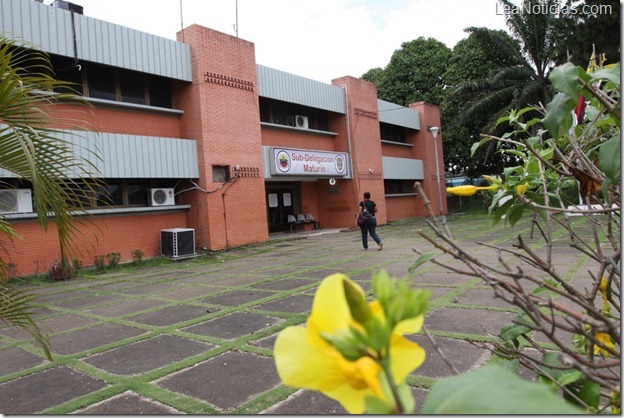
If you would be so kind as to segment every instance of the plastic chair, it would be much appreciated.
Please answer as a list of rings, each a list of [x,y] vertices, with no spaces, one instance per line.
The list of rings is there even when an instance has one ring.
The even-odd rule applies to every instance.
[[[306,223],[313,223],[314,225],[314,229],[321,229],[320,226],[320,221],[316,220],[312,214],[313,213],[306,213],[305,220]]]
[[[303,214],[297,214],[296,218],[297,220],[297,222],[302,223],[307,223],[307,222]]]
[[[296,219],[294,215],[288,215],[287,218],[288,222],[290,226],[291,232],[295,232],[296,234],[296,225],[298,225],[302,223]]]

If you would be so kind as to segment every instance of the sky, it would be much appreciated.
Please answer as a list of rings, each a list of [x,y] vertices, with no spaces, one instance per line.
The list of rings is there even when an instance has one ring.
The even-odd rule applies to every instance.
[[[329,84],[332,79],[344,76],[359,77],[371,68],[384,68],[389,62],[394,51],[401,48],[401,44],[422,36],[434,38],[451,48],[467,35],[464,31],[465,27],[478,26],[506,30],[504,19],[497,7],[497,0],[70,0],[83,7],[84,15],[175,40],[176,34],[183,27],[198,24],[255,43],[256,63]],[[44,4],[51,4],[53,0],[44,0]]]

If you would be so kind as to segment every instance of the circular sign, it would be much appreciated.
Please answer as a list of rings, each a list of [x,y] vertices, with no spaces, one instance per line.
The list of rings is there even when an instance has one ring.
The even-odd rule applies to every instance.
[[[346,167],[345,160],[343,156],[341,155],[337,155],[334,162],[336,171],[341,174],[345,171]]]
[[[277,153],[276,158],[276,165],[278,169],[282,172],[286,173],[290,170],[291,162],[289,156],[287,152],[282,150]]]
[[[334,185],[336,184],[336,179],[332,178],[329,179],[329,184],[333,186]]]

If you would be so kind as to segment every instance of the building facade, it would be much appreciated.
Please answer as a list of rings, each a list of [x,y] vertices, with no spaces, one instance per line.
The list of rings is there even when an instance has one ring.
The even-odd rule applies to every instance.
[[[445,180],[437,170],[444,165],[440,135],[435,140],[427,128],[441,125],[438,107],[422,102],[405,107],[378,99],[375,84],[349,76],[337,78],[326,84],[257,64],[253,43],[197,25],[184,28],[173,41],[89,17],[75,4],[59,1],[49,6],[30,0],[3,0],[0,4],[0,31],[6,36],[35,44],[49,54],[57,78],[74,82],[93,107],[87,112],[70,105],[60,105],[58,112],[73,112],[88,122],[92,130],[68,132],[64,139],[74,144],[77,153],[91,159],[105,183],[93,198],[90,220],[75,240],[76,247],[87,248],[80,257],[85,266],[92,265],[95,256],[119,251],[122,262],[132,260],[132,251],[140,249],[148,258],[161,255],[161,230],[174,228],[193,229],[195,248],[213,251],[268,241],[269,234],[290,231],[289,215],[312,214],[324,228],[353,228],[358,205],[366,190],[379,205],[378,224],[425,215],[425,209],[413,186],[419,180],[436,213],[446,213],[446,198],[438,199]],[[25,203],[1,211],[23,238],[6,243],[10,261],[20,275],[41,273],[60,255],[53,225],[45,235],[40,229],[32,207]],[[0,179],[23,191],[29,186],[0,170]],[[8,196],[18,192],[0,191]]]

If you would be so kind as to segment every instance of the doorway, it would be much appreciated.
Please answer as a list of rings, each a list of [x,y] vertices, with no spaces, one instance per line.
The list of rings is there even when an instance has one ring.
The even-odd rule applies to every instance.
[[[266,194],[268,218],[269,233],[287,231],[291,230],[288,221],[288,215],[296,215],[296,208],[299,207],[299,189],[297,183],[290,183],[286,184],[266,184]]]

